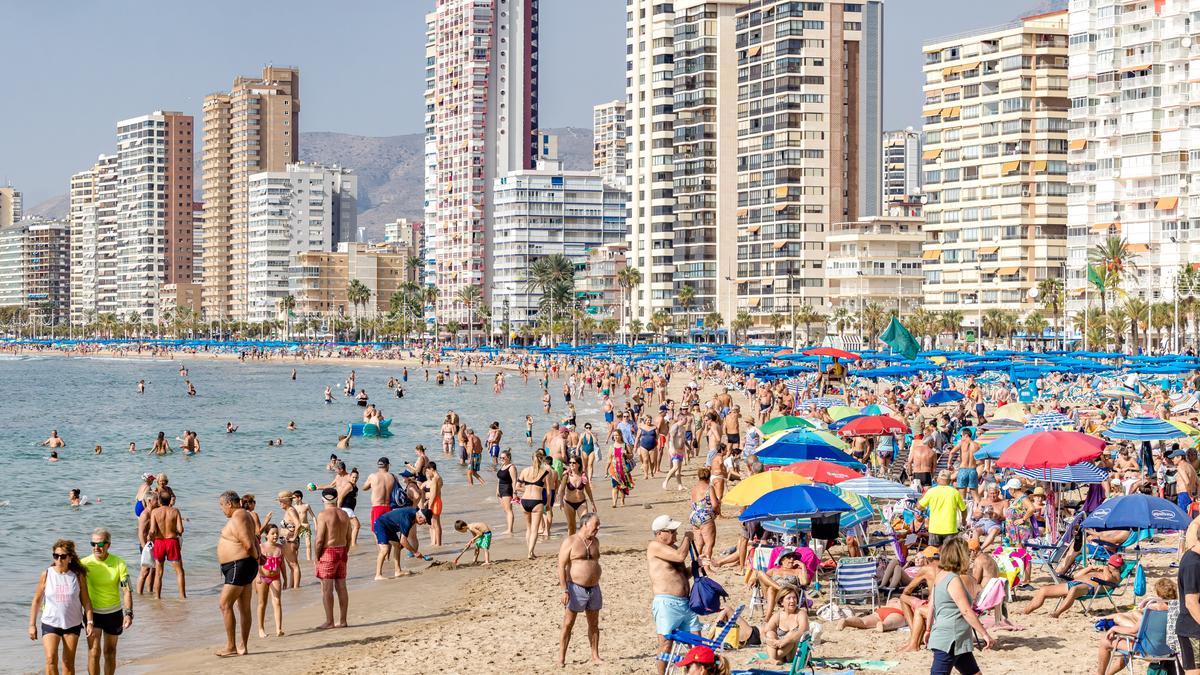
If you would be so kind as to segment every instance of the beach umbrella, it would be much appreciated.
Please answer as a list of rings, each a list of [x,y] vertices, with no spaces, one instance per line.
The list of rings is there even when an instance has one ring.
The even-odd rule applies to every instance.
[[[1176,414],[1189,411],[1194,409],[1200,405],[1200,400],[1194,392],[1181,392],[1171,394],[1169,398],[1169,403],[1172,414]]]
[[[828,424],[826,428],[830,431],[835,432],[839,430],[851,422],[866,416],[862,414],[857,414],[855,415],[850,415],[837,420]]]
[[[1063,483],[1092,484],[1104,482],[1108,475],[1108,471],[1089,462],[1084,462],[1060,468],[1038,469],[1014,469],[1013,472],[1018,475],[1035,480]]]
[[[877,499],[903,499],[913,497],[919,497],[919,493],[910,487],[897,482],[872,476],[863,476],[838,483],[837,487],[843,491],[853,493],[863,497]]]
[[[981,428],[986,431],[998,431],[1002,433],[1018,430],[1024,428],[1023,422],[1002,418],[1000,419],[993,419],[985,423]]]
[[[797,428],[778,433],[759,446],[756,452],[760,452],[778,443],[813,443],[824,444],[839,449],[844,449],[849,446],[846,442],[828,431]]]
[[[1103,439],[1077,432],[1057,431],[1039,431],[1019,439],[1002,452],[997,461],[997,466],[1004,468],[1059,468],[1094,459],[1099,456],[1105,445]]]
[[[1024,405],[1019,403],[1010,403],[995,410],[992,415],[992,420],[1003,419],[1007,419],[1022,423],[1027,419],[1027,411]]]
[[[1133,390],[1123,387],[1115,387],[1099,391],[1098,395],[1104,398],[1131,400],[1140,400],[1142,397]]]
[[[778,489],[803,484],[812,484],[812,480],[799,474],[781,471],[766,471],[749,476],[727,491],[722,499],[723,503],[731,504],[737,506],[747,506],[765,494]]]
[[[800,353],[809,356],[819,356],[835,358],[839,358],[847,360],[858,360],[862,357],[858,354],[839,349],[828,347],[819,347],[806,350]]]
[[[839,516],[839,529],[846,530],[862,523],[869,521],[874,515],[874,511],[868,499],[854,493],[841,489],[840,486],[820,485],[815,487],[823,488],[844,501],[851,507],[850,511],[841,512]],[[773,532],[786,533],[811,529],[811,518],[806,517],[769,520],[762,523],[763,528]]]
[[[831,485],[855,478],[861,478],[864,474],[841,465],[823,460],[810,460],[798,462],[784,466],[781,471],[803,476],[817,483]]]
[[[1130,530],[1145,529],[1185,531],[1192,519],[1176,504],[1165,499],[1138,493],[1128,495],[1113,497],[1105,501],[1093,511],[1081,524],[1081,528],[1103,530]]]
[[[1065,426],[1074,427],[1075,423],[1071,418],[1056,411],[1050,411],[1030,415],[1027,419],[1024,425],[1027,428],[1052,429],[1060,428]]]
[[[843,436],[870,436],[897,433],[907,433],[909,430],[906,424],[888,416],[880,415],[876,416],[867,416],[854,420],[843,427],[838,433]]]
[[[758,450],[754,456],[762,463],[768,465],[786,465],[798,462],[812,460],[823,460],[849,466],[860,470],[864,468],[862,464],[840,449],[815,439],[805,441],[781,443],[776,443]]]
[[[1200,436],[1200,429],[1181,421],[1175,420],[1167,420],[1167,423],[1170,424],[1186,434],[1188,436]]]
[[[1164,420],[1153,417],[1128,417],[1111,426],[1101,434],[1106,438],[1136,441],[1145,441],[1166,440],[1184,437],[1188,434]]]
[[[801,403],[799,407],[804,409],[827,408],[846,404],[843,399],[832,397],[820,397],[808,399]]]
[[[1004,433],[997,438],[986,442],[982,438],[976,440],[982,444],[980,448],[974,455],[976,460],[993,459],[998,459],[1004,451],[1008,449],[1011,445],[1022,438],[1039,432],[1039,429],[1019,429]]]
[[[953,403],[964,399],[965,395],[958,391],[945,389],[934,392],[925,401],[926,405],[931,406],[938,406]]]
[[[844,405],[836,405],[838,406],[829,407],[826,411],[830,418],[836,421],[838,421],[847,417],[862,414],[860,409]]]
[[[765,436],[779,432],[795,428],[807,428],[811,429],[815,426],[806,419],[795,416],[786,415],[777,417],[771,419],[759,426],[759,431]]]
[[[867,415],[894,415],[897,411],[885,404],[871,404],[862,409],[862,414]]]
[[[772,491],[763,495],[744,509],[739,518],[741,522],[779,518],[792,518],[822,514],[847,512],[854,510],[847,502],[830,491],[817,486],[807,485],[796,485]]]

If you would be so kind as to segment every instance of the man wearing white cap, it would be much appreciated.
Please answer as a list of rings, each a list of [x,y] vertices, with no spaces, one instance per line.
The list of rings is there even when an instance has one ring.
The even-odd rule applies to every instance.
[[[666,636],[677,629],[699,633],[701,626],[699,619],[689,606],[690,580],[686,562],[691,547],[692,531],[685,532],[682,542],[676,545],[677,531],[681,524],[667,515],[659,515],[652,523],[653,538],[648,544],[647,554],[649,575],[654,596],[651,607],[657,633],[660,639],[659,650],[660,655],[669,654],[672,643]],[[666,662],[660,659],[657,663],[657,669],[660,674],[665,672]]]

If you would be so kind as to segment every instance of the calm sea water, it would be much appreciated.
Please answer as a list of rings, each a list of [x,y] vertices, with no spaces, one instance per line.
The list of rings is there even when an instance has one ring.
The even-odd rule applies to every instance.
[[[21,665],[31,668],[40,662],[41,649],[24,638],[29,604],[39,571],[49,564],[52,543],[59,538],[73,539],[84,556],[92,529],[101,525],[113,531],[113,552],[137,568],[136,523],[132,504],[143,472],[167,473],[186,521],[183,549],[190,597],[186,603],[177,602],[174,578],[168,566],[162,606],[150,599],[137,600],[138,622],[127,642],[159,640],[197,613],[211,619],[218,582],[214,543],[225,520],[218,507],[217,496],[226,489],[256,494],[260,516],[275,507],[274,496],[281,489],[302,489],[309,482],[326,483],[328,454],[336,452],[365,476],[373,471],[377,457],[387,454],[395,467],[414,458],[413,446],[424,443],[450,485],[465,482],[456,460],[441,461],[439,430],[445,412],[452,408],[485,439],[489,422],[499,421],[519,465],[529,462],[524,437],[524,415],[534,414],[538,438],[553,418],[562,417],[561,381],[550,384],[555,406],[551,416],[541,415],[540,388],[533,376],[527,385],[513,372],[501,397],[492,393],[493,370],[479,370],[479,385],[441,386],[424,381],[424,369],[411,369],[405,398],[396,400],[384,384],[389,376],[401,377],[400,366],[356,366],[359,384],[393,421],[391,439],[354,439],[349,452],[335,450],[336,439],[349,421],[361,421],[362,409],[340,393],[351,366],[273,363],[36,357],[0,357],[0,473],[7,477],[0,492],[0,535],[8,562],[0,570],[0,653],[19,647]],[[175,448],[185,429],[198,431],[202,453],[189,457],[179,452],[159,458],[145,453],[161,429]],[[54,429],[68,442],[57,463],[47,462],[48,449],[35,445]],[[186,364],[199,396],[190,399],[178,370],[180,362]],[[92,504],[73,508],[67,502],[69,489],[78,487]],[[590,395],[577,404],[580,413],[595,413],[596,400]],[[360,520],[367,521],[369,496],[359,493]],[[336,404],[323,404],[324,386],[334,389]],[[283,447],[267,447],[267,439],[283,437]],[[135,383],[147,380],[147,392],[139,396]],[[228,420],[240,427],[234,434],[224,432]],[[131,440],[140,448],[135,456],[126,451]],[[297,431],[286,431],[289,419],[298,423]],[[297,381],[289,379],[292,366],[299,369]],[[492,491],[481,491],[477,498],[482,503]],[[96,444],[104,447],[101,456],[92,454]],[[369,543],[370,532],[362,533],[359,541]]]

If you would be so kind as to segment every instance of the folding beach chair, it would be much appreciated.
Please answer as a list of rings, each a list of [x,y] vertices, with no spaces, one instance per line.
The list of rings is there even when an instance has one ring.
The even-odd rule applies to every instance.
[[[806,670],[815,674],[815,670],[812,660],[812,641],[811,636],[806,634],[797,645],[796,651],[788,670],[781,670],[754,668],[737,669],[732,671],[730,675],[798,675]]]
[[[1082,612],[1086,614],[1091,611],[1091,604],[1095,601],[1101,599],[1107,600],[1114,610],[1118,609],[1114,596],[1120,590],[1123,583],[1128,577],[1132,575],[1137,566],[1137,561],[1130,560],[1125,562],[1121,570],[1118,582],[1112,583],[1093,577],[1090,581],[1098,586],[1097,590],[1080,597],[1077,602]],[[1063,599],[1059,598],[1056,608],[1061,605]]]
[[[1114,653],[1126,657],[1128,670],[1131,675],[1135,673],[1134,660],[1141,660],[1150,663],[1169,661],[1174,660],[1176,655],[1167,643],[1168,612],[1164,610],[1147,610],[1143,612],[1136,636],[1118,635],[1113,639],[1125,644],[1114,649]]]
[[[843,557],[838,561],[833,582],[833,601],[841,602],[870,599],[873,605],[878,605],[879,590],[876,577],[877,567],[877,560],[872,557],[861,557],[853,558]]]
[[[1053,544],[1041,543],[1031,540],[1026,542],[1025,547],[1031,554],[1033,564],[1044,566],[1052,578],[1056,578],[1055,569],[1071,546],[1072,541],[1078,532],[1081,523],[1085,515],[1081,508],[1068,523],[1058,540]]]
[[[669,675],[673,672],[682,673],[682,670],[678,670],[675,664],[682,659],[685,652],[692,647],[699,646],[707,646],[715,652],[721,651],[725,644],[726,638],[738,621],[746,605],[739,605],[724,625],[713,638],[705,638],[698,634],[682,631],[674,631],[666,636],[672,643],[671,653],[657,657],[667,662],[666,673]]]

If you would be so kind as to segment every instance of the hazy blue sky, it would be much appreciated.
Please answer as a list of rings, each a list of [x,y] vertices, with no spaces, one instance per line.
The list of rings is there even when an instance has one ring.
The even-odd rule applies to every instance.
[[[287,2],[136,0],[0,0],[6,34],[0,42],[0,61],[6,64],[0,115],[0,183],[11,183],[24,192],[27,206],[66,192],[70,174],[90,166],[97,154],[115,151],[115,122],[158,109],[181,110],[199,117],[203,95],[228,88],[235,74],[257,74],[266,62],[301,67],[301,129],[387,136],[422,130],[424,14],[434,6],[434,0],[294,0]],[[624,96],[624,0],[541,0],[541,119],[543,126],[591,126],[591,105]],[[932,37],[1008,22],[1038,2],[1034,0],[887,0],[885,7],[885,129],[919,123],[921,42]]]

